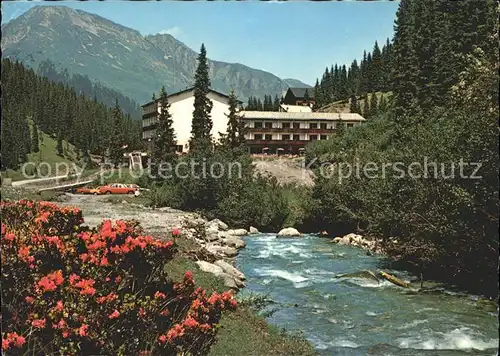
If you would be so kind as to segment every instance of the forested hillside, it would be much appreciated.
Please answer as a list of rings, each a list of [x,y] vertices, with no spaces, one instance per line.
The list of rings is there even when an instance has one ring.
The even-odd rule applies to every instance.
[[[2,168],[16,169],[21,164],[26,161],[28,152],[37,152],[37,137],[31,137],[28,121],[32,121],[37,129],[33,132],[40,130],[58,140],[58,154],[63,155],[62,141],[66,140],[75,145],[82,157],[90,153],[102,154],[112,145],[129,145],[129,149],[141,146],[141,123],[137,120],[133,120],[129,114],[123,114],[118,107],[114,114],[111,109],[102,103],[88,97],[61,83],[54,82],[37,74],[31,69],[27,69],[20,63],[2,59],[2,128],[1,132],[2,156]]]
[[[380,49],[379,44],[375,42],[372,52],[363,52],[363,58],[360,63],[355,59],[348,68],[344,65],[333,64],[330,69],[327,66],[321,81],[317,80],[314,89],[314,93],[317,107],[321,107],[335,101],[346,100],[353,97],[365,97],[367,93],[382,92],[386,92],[392,90],[391,74],[392,44],[388,39],[385,45]]]
[[[402,0],[397,13],[394,41],[391,50],[391,79],[389,85],[393,92],[392,110],[376,114],[364,125],[351,129],[331,140],[312,144],[307,149],[307,160],[318,158],[318,162],[336,162],[338,170],[331,177],[318,175],[310,206],[313,221],[336,234],[356,230],[382,237],[387,250],[400,260],[415,267],[427,278],[436,278],[492,295],[497,292],[499,186],[498,177],[498,5],[491,1],[450,2],[443,0]],[[361,175],[340,173],[340,164],[360,167]],[[379,167],[368,174],[362,174],[368,165]],[[362,90],[379,90],[373,87]]]
[[[124,113],[130,114],[133,119],[141,120],[141,109],[139,104],[135,101],[124,95],[118,91],[104,86],[98,82],[92,82],[88,76],[74,73],[70,75],[67,69],[61,70],[57,70],[56,66],[49,60],[44,60],[39,66],[37,70],[37,74],[48,79],[48,80],[64,84],[69,87],[74,88],[78,95],[82,94],[89,98],[93,98],[109,107],[113,106],[116,99]]]

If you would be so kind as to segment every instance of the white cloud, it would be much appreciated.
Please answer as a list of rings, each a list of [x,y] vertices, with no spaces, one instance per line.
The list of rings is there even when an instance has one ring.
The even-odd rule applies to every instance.
[[[169,34],[173,36],[174,37],[179,37],[183,32],[180,27],[175,26],[174,27],[164,30],[162,30],[158,33],[161,34]]]

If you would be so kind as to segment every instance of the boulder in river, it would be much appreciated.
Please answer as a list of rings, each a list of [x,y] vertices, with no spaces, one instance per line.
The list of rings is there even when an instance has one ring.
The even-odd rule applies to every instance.
[[[225,237],[224,243],[228,246],[233,247],[237,249],[244,248],[245,246],[245,241],[242,239],[236,236],[230,236],[226,238]]]
[[[227,232],[229,235],[238,236],[244,236],[248,235],[248,231],[244,229],[230,229],[232,230],[228,230]]]
[[[216,246],[212,244],[209,245],[205,248],[210,252],[216,255],[228,257],[235,257],[238,253],[237,249],[231,247],[223,246]]]
[[[236,277],[230,274],[225,272],[223,268],[217,265],[204,261],[197,261],[196,263],[200,269],[205,272],[210,273],[220,278],[224,281],[224,285],[229,288],[236,289],[240,288],[245,287],[245,285],[241,278]]]
[[[227,273],[241,280],[245,280],[246,278],[244,274],[227,262],[223,260],[218,260],[214,262],[214,264],[220,267]]]
[[[221,267],[211,263],[204,261],[196,261],[196,263],[200,269],[201,270],[205,272],[211,273],[215,275],[219,275],[223,273],[223,269]]]
[[[252,226],[250,226],[249,231],[250,234],[258,234],[260,233],[258,229]]]
[[[207,228],[210,227],[216,227],[218,230],[227,231],[229,227],[228,226],[227,224],[222,221],[218,219],[214,219],[206,223]]]
[[[301,234],[297,229],[290,227],[289,228],[285,228],[279,231],[277,235],[277,236],[288,237],[292,237],[301,236]]]

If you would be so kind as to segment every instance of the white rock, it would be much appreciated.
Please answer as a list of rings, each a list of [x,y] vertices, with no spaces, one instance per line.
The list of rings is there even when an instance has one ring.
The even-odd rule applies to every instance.
[[[230,247],[223,246],[225,247],[214,246],[213,244],[206,246],[206,249],[210,252],[216,255],[219,255],[229,257],[235,257],[238,253],[237,249]]]
[[[207,226],[215,226],[219,229],[217,230],[227,231],[229,227],[227,227],[229,226],[220,220],[218,219],[214,219],[206,223]]]
[[[245,241],[238,237],[234,236],[230,236],[224,240],[224,243],[228,246],[233,247],[238,249],[243,248],[246,246]]]
[[[205,272],[211,273],[215,275],[220,275],[223,273],[224,273],[222,268],[221,267],[210,263],[205,261],[196,261],[196,263],[200,269],[201,270]]]
[[[229,235],[238,236],[244,236],[248,235],[248,234],[247,230],[243,229],[232,229],[227,231]]]
[[[214,262],[214,264],[220,267],[224,270],[224,272],[229,274],[236,278],[240,279],[241,280],[245,280],[246,278],[244,274],[233,266],[227,262],[223,260],[218,260]]]
[[[250,226],[249,231],[250,234],[258,234],[260,233],[258,229],[252,226]]]
[[[339,245],[350,245],[351,243],[350,239],[347,234],[346,236],[342,237],[338,242]]]
[[[339,243],[340,240],[342,240],[342,237],[336,237],[332,240],[330,241],[333,243]]]
[[[300,232],[294,228],[290,227],[289,228],[285,228],[280,231],[279,230],[278,236],[301,236]]]

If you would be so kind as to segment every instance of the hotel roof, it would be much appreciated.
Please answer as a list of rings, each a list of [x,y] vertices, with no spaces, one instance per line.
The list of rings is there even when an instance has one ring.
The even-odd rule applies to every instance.
[[[241,111],[240,113],[243,117],[243,119],[266,120],[315,120],[322,121],[320,120],[336,121],[340,120],[343,121],[348,121],[361,122],[367,120],[357,113],[334,113],[312,112],[284,112],[262,111]]]

